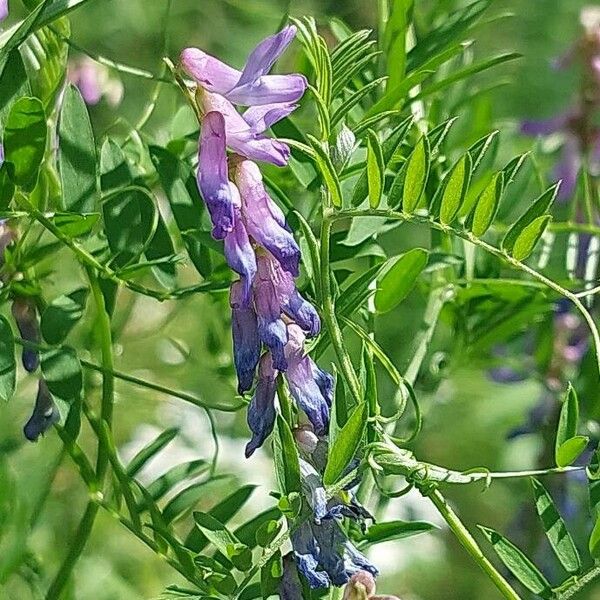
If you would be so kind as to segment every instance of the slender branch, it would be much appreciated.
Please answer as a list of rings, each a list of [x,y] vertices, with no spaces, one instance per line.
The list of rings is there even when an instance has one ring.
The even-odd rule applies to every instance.
[[[448,504],[442,494],[437,490],[433,490],[430,494],[425,494],[430,499],[459,541],[477,564],[488,576],[503,596],[510,600],[520,600],[520,597],[505,579],[484,555],[473,537],[457,515]]]
[[[110,317],[106,309],[104,298],[99,283],[97,276],[93,269],[86,267],[97,312],[96,322],[99,335],[103,370],[103,380],[101,406],[101,419],[110,431],[112,423],[114,392],[114,378],[112,371],[114,366]],[[69,579],[74,567],[84,548],[90,536],[99,507],[97,503],[90,499],[68,552],[46,595],[46,600],[57,600],[61,595]],[[103,439],[99,437],[96,467],[96,479],[101,489],[109,462],[109,451]]]
[[[320,283],[322,298],[323,316],[328,329],[333,347],[342,373],[356,402],[361,403],[362,395],[359,382],[348,354],[343,340],[342,333],[335,315],[335,310],[332,298],[330,274],[330,241],[332,222],[332,215],[325,214],[322,222],[321,233]]]
[[[476,237],[470,232],[437,222],[428,216],[413,214],[382,209],[378,210],[368,209],[364,210],[351,210],[341,211],[335,215],[335,219],[351,217],[378,216],[390,219],[411,222],[423,223],[435,229],[452,234],[476,245],[493,255],[503,260],[515,268],[522,271],[569,300],[575,305],[585,320],[590,330],[594,342],[597,364],[600,372],[600,334],[592,316],[576,294],[568,290],[524,263],[511,256],[506,252]]]

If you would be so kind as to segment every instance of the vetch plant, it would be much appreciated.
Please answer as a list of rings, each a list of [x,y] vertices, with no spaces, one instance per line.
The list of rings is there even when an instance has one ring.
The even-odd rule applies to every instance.
[[[385,542],[410,556],[412,547],[399,541],[420,534],[442,537],[433,522],[388,515],[411,502],[430,509],[485,579],[485,598],[574,598],[600,575],[598,383],[600,379],[600,336],[597,324],[598,213],[597,130],[600,22],[593,8],[582,12],[583,38],[556,63],[562,70],[582,59],[582,82],[573,108],[551,121],[522,123],[523,134],[563,134],[563,158],[548,180],[539,145],[522,154],[517,137],[496,129],[488,98],[495,86],[473,93],[480,76],[520,57],[513,52],[481,59],[470,47],[484,21],[496,23],[493,0],[432,8],[407,0],[377,2],[377,29],[354,31],[340,19],[284,16],[281,26],[251,49],[241,70],[169,33],[173,24],[171,0],[163,1],[164,56],[156,73],[105,57],[76,43],[70,12],[90,10],[89,0],[27,0],[22,21],[0,2],[0,81],[0,300],[0,397],[31,406],[19,437],[0,441],[0,545],[0,585],[51,600],[78,596],[81,562],[103,512],[173,570],[178,582],[165,588],[161,598],[393,600],[416,593],[408,582],[389,577],[372,548]],[[487,374],[499,384],[484,390],[510,398],[515,413],[494,422],[488,437],[534,439],[539,454],[512,468],[504,455],[479,465],[466,450],[458,467],[436,457],[436,446],[479,445],[488,416],[470,406],[464,437],[442,415],[470,391],[458,383],[464,368]],[[123,447],[138,419],[130,401],[136,389],[145,401],[168,398],[206,416],[213,454],[179,462],[171,444],[185,435],[156,417],[162,431],[126,461]],[[87,503],[66,544],[57,545],[58,565],[39,555],[29,534],[43,523],[55,480],[68,471],[80,479]],[[460,486],[491,494],[500,485],[512,490],[526,479],[533,521],[522,528],[517,518],[465,511],[447,499]],[[40,488],[27,499],[26,482],[8,466],[20,463],[23,437],[41,447],[55,442],[61,447]],[[127,78],[154,86],[135,124],[118,115],[104,132],[95,117],[129,103]],[[269,505],[258,508],[251,470],[266,461]],[[527,379],[539,385],[526,406],[517,406],[507,387]],[[178,105],[171,124],[151,128],[165,96]],[[158,361],[144,335],[168,341]],[[166,331],[183,315],[185,344]],[[153,471],[157,458],[171,461],[164,472]]]

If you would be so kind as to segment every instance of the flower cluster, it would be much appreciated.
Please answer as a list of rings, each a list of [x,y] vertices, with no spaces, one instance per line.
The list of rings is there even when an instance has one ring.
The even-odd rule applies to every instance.
[[[60,416],[51,394],[44,379],[40,377],[38,381],[38,391],[32,415],[25,425],[23,430],[26,438],[31,441],[35,441],[59,420]],[[13,294],[11,312],[22,339],[33,344],[40,344],[41,338],[36,303],[32,297]],[[15,230],[3,219],[0,223],[0,266],[4,266],[6,249],[16,240],[17,235]],[[21,356],[23,368],[29,373],[33,373],[39,368],[39,358],[37,350],[24,345]]]
[[[332,376],[318,367],[304,351],[305,340],[318,334],[321,326],[318,312],[297,290],[294,279],[299,275],[300,250],[281,210],[267,193],[259,167],[254,161],[264,161],[280,166],[287,164],[290,152],[286,144],[263,133],[294,110],[307,85],[303,75],[268,75],[275,61],[294,38],[296,27],[290,26],[263,41],[252,51],[243,70],[238,71],[196,48],[183,49],[180,63],[198,86],[196,94],[202,113],[198,175],[198,185],[211,217],[214,238],[223,240],[226,260],[240,278],[231,285],[232,333],[239,394],[251,390],[257,380],[247,417],[252,436],[245,449],[248,457],[262,445],[275,425],[278,375],[282,374],[292,398],[310,422],[296,430],[297,444],[308,460],[301,460],[302,481],[306,498],[305,509],[292,534],[293,553],[285,559],[286,568],[281,585],[281,598],[302,598],[298,570],[312,587],[325,587],[345,584],[356,572],[363,571],[375,576],[378,572],[353,545],[339,522],[344,516],[363,523],[368,513],[353,501],[344,503],[340,498],[327,499],[319,472],[325,467],[311,455],[326,443],[334,384]],[[243,113],[238,112],[234,105],[247,106]]]
[[[293,279],[299,275],[300,249],[279,208],[268,194],[259,169],[254,160],[266,161],[279,166],[287,164],[290,149],[283,142],[263,135],[266,129],[292,112],[307,86],[303,75],[268,75],[275,61],[294,38],[296,27],[290,26],[260,43],[250,55],[243,71],[238,71],[196,48],[184,49],[180,64],[199,86],[197,95],[203,111],[199,152],[198,184],[211,216],[214,238],[223,240],[225,256],[229,265],[241,278],[231,286],[230,298],[235,362],[240,394],[252,389],[258,367],[258,381],[248,413],[248,423],[253,435],[245,450],[248,457],[262,444],[273,428],[275,415],[276,379],[279,372],[285,374],[291,394],[319,434],[327,432],[333,385],[333,378],[317,366],[303,351],[305,339],[316,335],[320,329],[320,319],[314,307],[299,294]],[[241,115],[233,104],[248,106]],[[227,148],[235,152],[229,158]]]

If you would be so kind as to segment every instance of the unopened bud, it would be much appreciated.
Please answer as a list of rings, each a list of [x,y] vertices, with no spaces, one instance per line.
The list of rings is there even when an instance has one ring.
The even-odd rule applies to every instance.
[[[355,149],[356,139],[354,133],[345,125],[343,125],[341,130],[337,137],[335,146],[331,149],[333,162],[337,169],[340,169],[347,163]]]
[[[344,593],[343,600],[369,600],[375,592],[376,586],[375,580],[372,574],[366,571],[357,571],[350,579],[345,589]]]
[[[318,442],[318,438],[312,430],[307,427],[300,427],[294,431],[294,436],[299,447],[304,453],[308,454],[312,454],[316,450]]]
[[[22,338],[26,341],[31,342],[36,344],[40,342],[40,331],[34,302],[29,298],[18,297],[13,301],[12,308],[12,313]],[[32,372],[36,370],[39,362],[37,350],[25,347],[22,353],[22,360],[23,366],[28,372]]]

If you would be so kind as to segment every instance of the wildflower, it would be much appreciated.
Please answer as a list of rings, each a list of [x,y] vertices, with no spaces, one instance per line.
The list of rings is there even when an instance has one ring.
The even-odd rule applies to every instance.
[[[43,379],[40,379],[38,385],[38,391],[32,415],[24,427],[24,435],[30,441],[37,441],[38,437],[43,434],[55,423],[59,420],[60,416],[46,383]]]
[[[333,378],[327,373],[321,370],[303,351],[304,335],[299,327],[293,323],[287,325],[288,341],[284,349],[287,369],[284,374],[292,396],[299,408],[304,411],[316,433],[326,434],[329,422],[329,413],[333,392]],[[275,363],[273,351],[267,353],[261,358],[257,388],[249,407],[247,420],[253,436],[246,448],[246,456],[249,457],[264,441],[272,431],[274,422],[274,405],[276,390],[275,381],[278,369]]]
[[[234,180],[241,197],[246,227],[249,235],[261,246],[269,251],[278,261],[283,269],[295,277],[299,275],[300,249],[291,232],[287,227],[283,213],[270,197],[264,187],[260,170],[256,164],[248,160],[243,160],[234,167]]]
[[[234,359],[238,380],[238,391],[241,395],[252,387],[255,372],[260,356],[260,343],[256,313],[246,297],[242,282],[238,281],[232,285],[230,295],[230,303],[232,310],[232,328]]]
[[[124,88],[121,81],[111,76],[109,69],[88,57],[85,56],[69,63],[68,70],[68,78],[70,82],[78,88],[86,104],[91,105],[97,105],[104,96],[109,106],[116,107],[121,103],[124,93]]]
[[[8,15],[9,13],[8,0],[0,0],[0,21],[4,20]]]
[[[12,313],[22,338],[28,342],[39,344],[41,338],[35,305],[32,299],[21,297],[16,297],[12,304]],[[22,353],[22,364],[26,371],[32,372],[37,369],[39,362],[38,354],[35,349],[24,347]]]
[[[290,324],[288,328],[289,341],[286,347],[286,356],[288,364],[286,375],[291,394],[299,407],[305,412],[314,428],[316,434],[320,435],[327,432],[329,420],[329,410],[331,406],[333,395],[333,379],[330,374],[320,369],[312,359],[303,352],[305,336],[298,325]]]
[[[251,52],[245,66],[241,72],[197,48],[185,48],[181,55],[181,62],[185,70],[204,89],[222,96],[232,103],[247,106],[267,105],[277,103],[293,103],[303,95],[307,85],[306,79],[300,74],[284,75],[267,75],[275,62],[295,37],[296,31],[295,26],[288,26],[276,34],[266,38]]]
[[[312,511],[312,518],[304,519],[291,535],[291,540],[297,567],[312,588],[328,587],[332,584],[338,586],[345,585],[354,574],[365,570],[374,577],[378,572],[363,554],[359,552],[349,539],[338,521],[342,518],[342,513],[330,509],[343,503],[336,497],[328,502],[320,476],[313,466],[301,459],[300,463],[304,495]],[[363,521],[363,516],[352,511],[346,514],[359,522]]]
[[[259,368],[259,377],[256,389],[250,405],[248,409],[247,418],[248,424],[252,432],[252,438],[246,446],[245,453],[247,458],[251,456],[257,448],[261,446],[272,430],[275,422],[275,405],[274,405],[276,390],[276,372],[273,366],[272,358],[270,353],[265,353],[260,361]]]

